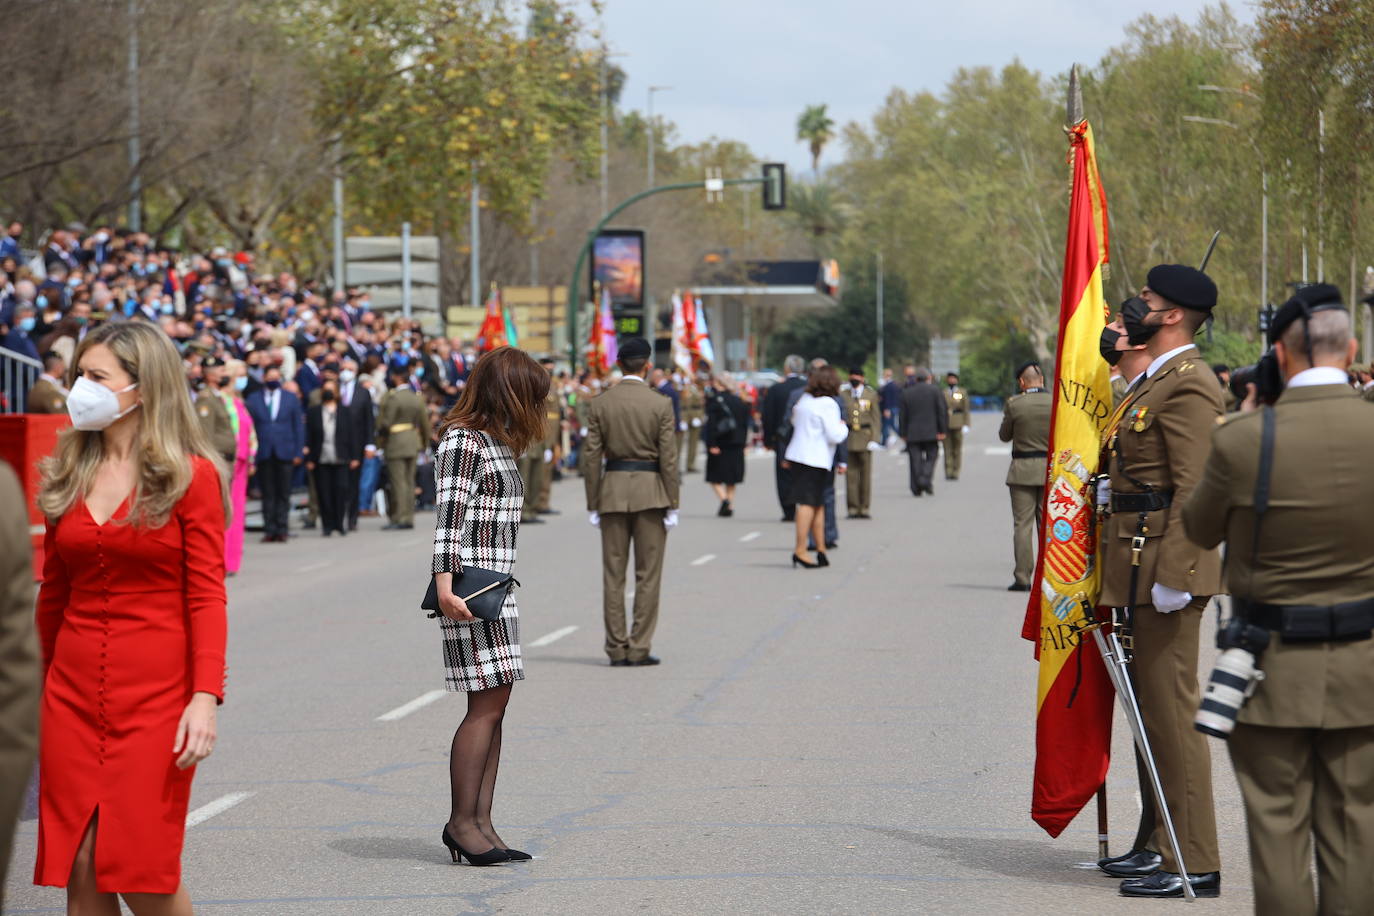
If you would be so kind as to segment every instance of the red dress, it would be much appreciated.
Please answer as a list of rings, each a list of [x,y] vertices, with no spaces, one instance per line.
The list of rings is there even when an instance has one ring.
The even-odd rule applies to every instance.
[[[128,498],[105,525],[97,525],[82,500],[46,529],[43,577],[37,613],[45,667],[40,748],[40,809],[35,884],[66,887],[76,851],[93,815],[99,811],[94,861],[99,892],[174,893],[180,882],[180,861],[193,769],[178,770],[173,750],[178,722],[193,692],[209,692],[222,700],[226,627],[224,575],[224,516],[217,470],[208,460],[193,456],[194,479],[163,527],[153,529],[127,524]]]

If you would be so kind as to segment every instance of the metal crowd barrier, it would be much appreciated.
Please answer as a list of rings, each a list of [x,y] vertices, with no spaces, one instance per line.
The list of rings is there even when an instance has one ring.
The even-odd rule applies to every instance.
[[[17,414],[25,412],[28,394],[42,372],[42,362],[7,349],[0,349],[0,414]]]

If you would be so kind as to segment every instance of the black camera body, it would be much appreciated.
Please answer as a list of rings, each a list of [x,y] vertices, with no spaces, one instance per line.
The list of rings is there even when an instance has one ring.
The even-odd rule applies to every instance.
[[[1215,647],[1223,651],[1234,648],[1243,649],[1258,658],[1268,648],[1270,641],[1270,631],[1250,623],[1242,616],[1233,614],[1223,627],[1218,630]]]

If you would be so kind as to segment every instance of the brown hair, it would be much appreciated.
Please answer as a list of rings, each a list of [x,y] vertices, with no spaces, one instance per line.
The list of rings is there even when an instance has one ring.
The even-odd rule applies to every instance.
[[[838,374],[833,366],[825,365],[814,369],[810,372],[805,392],[815,397],[833,397],[838,395],[840,386]]]
[[[501,347],[482,356],[477,362],[457,402],[445,417],[441,429],[441,436],[456,426],[482,431],[508,447],[517,456],[523,454],[533,442],[543,438],[545,427],[544,402],[552,382],[550,374],[523,351],[509,347]]]

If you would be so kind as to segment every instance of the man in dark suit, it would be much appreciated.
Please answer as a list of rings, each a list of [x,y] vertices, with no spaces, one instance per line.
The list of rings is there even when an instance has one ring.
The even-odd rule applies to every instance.
[[[375,435],[375,416],[373,400],[369,390],[357,381],[358,363],[350,358],[346,358],[341,363],[342,367],[339,377],[339,399],[361,450],[363,459],[372,458],[376,456]],[[348,531],[356,530],[359,511],[359,497],[362,471],[361,464],[355,468],[350,465],[348,495],[345,512]]]
[[[805,387],[806,380],[803,374],[805,366],[804,360],[799,355],[788,355],[784,362],[785,378],[768,389],[764,398],[762,417],[764,445],[775,453],[775,472],[778,497],[783,513],[782,521],[791,522],[795,514],[790,471],[785,467],[782,459],[787,443],[779,440],[778,432],[780,426],[787,417],[787,407],[794,391]]]
[[[939,453],[939,442],[945,439],[948,429],[948,411],[944,396],[938,388],[930,383],[930,372],[923,368],[917,368],[913,374],[913,383],[902,391],[899,421],[899,433],[906,442],[910,469],[910,487],[913,495],[919,497],[924,493],[933,494],[932,482],[935,464]]]
[[[321,341],[316,340],[308,343],[306,349],[306,356],[296,373],[295,380],[302,398],[308,398],[313,391],[319,388],[322,383],[322,375],[317,361],[323,359],[326,349],[325,344]]]
[[[350,472],[361,468],[362,444],[358,439],[356,426],[339,400],[338,381],[331,378],[321,386],[319,403],[309,408],[306,415],[308,454],[307,467],[314,481],[324,537],[329,537],[333,531],[345,535],[345,520]]]
[[[265,371],[264,390],[255,393],[247,399],[247,406],[258,437],[257,476],[262,493],[264,525],[264,542],[286,542],[288,537],[288,520],[292,469],[302,463],[305,445],[304,416],[299,398],[281,387],[281,369],[274,365]]]

